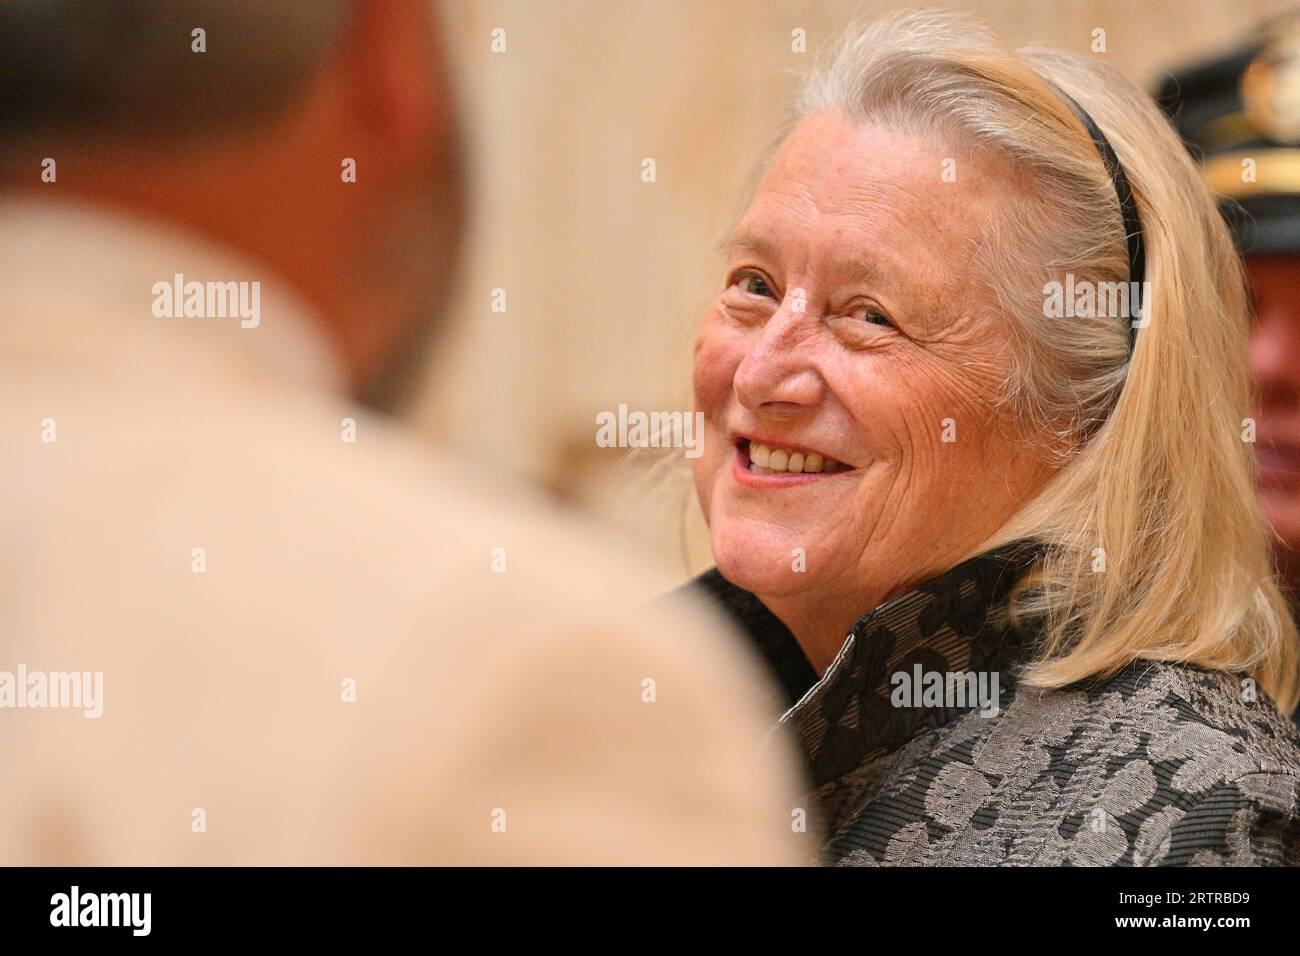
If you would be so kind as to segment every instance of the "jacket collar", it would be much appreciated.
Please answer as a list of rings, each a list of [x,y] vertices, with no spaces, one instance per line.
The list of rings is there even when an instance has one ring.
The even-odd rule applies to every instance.
[[[814,790],[828,786],[865,763],[896,750],[925,731],[941,727],[974,709],[995,717],[1014,683],[1014,668],[1030,648],[1024,636],[1014,632],[1001,617],[1013,586],[1042,552],[1030,542],[1015,542],[972,558],[867,612],[852,626],[837,657],[819,680],[790,631],[752,594],[726,581],[715,568],[695,580],[691,586],[713,598],[745,633],[793,702],[780,721],[802,745]],[[972,674],[976,683],[962,682],[966,689],[983,686],[987,696],[946,694],[931,675]]]

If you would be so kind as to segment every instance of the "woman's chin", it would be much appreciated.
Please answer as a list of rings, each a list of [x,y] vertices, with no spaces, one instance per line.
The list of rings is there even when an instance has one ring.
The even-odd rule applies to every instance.
[[[714,559],[722,575],[730,582],[744,589],[760,595],[780,595],[794,591],[807,584],[807,557],[805,548],[792,542],[794,537],[771,527],[729,522],[725,527],[714,526],[710,534]]]

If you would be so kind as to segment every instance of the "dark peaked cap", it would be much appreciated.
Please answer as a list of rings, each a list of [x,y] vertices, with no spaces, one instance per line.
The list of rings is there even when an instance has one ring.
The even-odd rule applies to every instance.
[[[1206,180],[1216,196],[1243,255],[1300,254],[1300,13],[1299,9],[1266,22],[1244,43],[1226,53],[1168,74],[1154,94],[1195,158],[1202,164]]]

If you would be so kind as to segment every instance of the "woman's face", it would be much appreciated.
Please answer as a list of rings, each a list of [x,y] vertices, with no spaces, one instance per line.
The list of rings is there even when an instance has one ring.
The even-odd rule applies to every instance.
[[[725,278],[697,334],[694,369],[695,406],[706,415],[704,452],[694,465],[697,490],[710,527],[713,553],[725,577],[757,594],[800,635],[802,618],[845,628],[878,601],[958,562],[997,530],[1049,475],[1049,468],[994,410],[1008,367],[1009,335],[971,265],[983,234],[1014,184],[996,165],[953,153],[921,139],[825,111],[805,119],[784,142],[726,248]]]

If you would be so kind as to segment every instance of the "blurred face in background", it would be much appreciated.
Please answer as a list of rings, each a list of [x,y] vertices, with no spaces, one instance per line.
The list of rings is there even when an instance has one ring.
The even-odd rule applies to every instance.
[[[1256,393],[1257,449],[1259,458],[1258,493],[1264,516],[1284,544],[1278,550],[1283,572],[1294,588],[1300,581],[1300,255],[1250,257],[1246,261],[1254,302],[1254,316],[1250,337],[1250,360]]]
[[[725,278],[697,333],[694,372],[696,407],[706,415],[704,453],[695,463],[695,479],[719,569],[730,581],[757,594],[800,638],[826,642],[818,667],[826,666],[853,620],[885,598],[957,563],[997,530],[1046,479],[1049,470],[996,407],[1008,369],[1009,332],[988,302],[971,262],[983,224],[998,214],[999,197],[1014,186],[996,166],[967,156],[955,183],[942,181],[943,145],[827,112],[806,118],[782,144],[726,248]]]
[[[456,98],[436,7],[427,0],[316,0],[312,3],[215,4],[204,26],[217,41],[197,59],[169,24],[191,4],[179,3],[171,18],[155,3],[139,4],[141,17],[63,17],[59,29],[42,29],[37,0],[0,5],[0,59],[27,81],[7,84],[0,100],[0,190],[28,191],[32,197],[68,199],[119,211],[214,240],[273,270],[309,306],[353,392],[380,408],[397,408],[425,355],[452,287],[460,243],[465,193]],[[46,154],[60,157],[57,191],[29,173]],[[59,63],[60,81],[41,95],[40,62]]]

